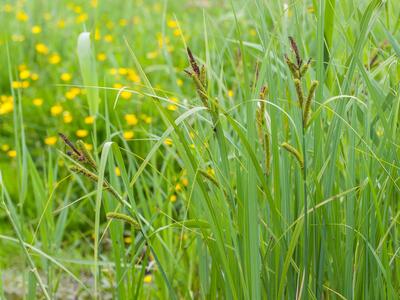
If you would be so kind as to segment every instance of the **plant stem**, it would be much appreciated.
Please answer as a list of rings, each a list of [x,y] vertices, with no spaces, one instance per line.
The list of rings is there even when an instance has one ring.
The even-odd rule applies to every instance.
[[[306,146],[305,131],[304,116],[302,116],[302,140],[303,158],[304,162],[303,171],[303,182],[304,204],[304,251],[303,256],[304,272],[304,276],[303,295],[302,299],[308,299],[308,295],[307,291],[308,285],[308,272],[309,274],[308,265],[308,218],[307,213],[308,209],[307,188],[307,163]]]

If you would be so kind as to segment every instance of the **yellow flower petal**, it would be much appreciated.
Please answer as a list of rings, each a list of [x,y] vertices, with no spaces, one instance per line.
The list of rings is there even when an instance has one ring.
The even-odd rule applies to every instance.
[[[17,154],[16,150],[9,150],[7,153],[7,154],[10,158],[14,158],[18,155]]]
[[[50,109],[51,114],[52,116],[56,116],[60,114],[63,110],[63,107],[61,105],[57,104],[53,106]]]
[[[134,132],[132,131],[124,131],[123,134],[124,139],[128,140],[133,138],[134,136]]]
[[[43,103],[43,99],[41,98],[36,98],[32,100],[33,105],[38,106],[38,107],[42,105]]]
[[[76,131],[76,136],[80,138],[84,138],[85,137],[89,134],[88,130],[82,129],[80,129]]]
[[[60,78],[62,79],[60,80],[67,82],[71,80],[72,79],[72,75],[69,73],[65,73],[67,72],[63,73],[62,73]]]
[[[46,145],[54,145],[57,141],[57,137],[55,136],[48,136],[50,137],[46,137],[44,142],[45,142]]]
[[[95,117],[93,116],[86,116],[84,120],[85,124],[93,124],[95,120]]]

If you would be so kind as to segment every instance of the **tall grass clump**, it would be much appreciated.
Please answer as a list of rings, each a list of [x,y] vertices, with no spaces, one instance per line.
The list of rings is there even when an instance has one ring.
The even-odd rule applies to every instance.
[[[85,5],[70,8],[80,25],[75,27],[77,36],[84,26],[91,31],[81,33],[76,41],[65,46],[78,50],[64,53],[68,60],[61,68],[73,66],[77,78],[50,87],[58,99],[50,108],[50,114],[64,122],[51,121],[26,104],[31,94],[13,82],[29,75],[12,54],[17,47],[11,42],[5,60],[9,68],[6,74],[13,99],[12,117],[8,115],[9,100],[0,100],[0,111],[10,125],[4,127],[8,142],[12,136],[14,151],[7,156],[13,168],[2,168],[0,175],[1,233],[2,255],[19,260],[17,267],[22,273],[23,297],[59,298],[63,287],[75,286],[66,293],[81,298],[104,299],[396,299],[400,296],[399,259],[399,114],[399,16],[400,4],[394,1],[261,1],[190,1],[186,3],[171,0],[163,3],[119,3],[121,9],[110,10],[107,3],[90,2],[91,14]],[[37,47],[32,63],[43,67],[46,47]],[[9,285],[2,283],[0,295],[10,295]],[[8,272],[11,263],[0,259],[0,265]],[[50,73],[39,75],[57,83]],[[24,21],[25,17],[20,11],[17,17]]]

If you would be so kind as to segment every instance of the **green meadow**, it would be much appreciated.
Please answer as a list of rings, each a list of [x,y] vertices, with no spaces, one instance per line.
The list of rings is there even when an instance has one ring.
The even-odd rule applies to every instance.
[[[0,0],[0,229],[0,299],[391,299],[400,298],[400,2],[393,0],[310,0],[304,1],[282,0],[87,0]]]

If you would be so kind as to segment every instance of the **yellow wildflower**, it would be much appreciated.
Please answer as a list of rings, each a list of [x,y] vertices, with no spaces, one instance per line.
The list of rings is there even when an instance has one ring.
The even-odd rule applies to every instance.
[[[31,73],[31,77],[30,75],[31,80],[35,81],[39,79],[39,75],[36,73]]]
[[[71,87],[71,92],[75,94],[75,95],[79,95],[81,93],[81,89],[78,87],[73,87],[72,89]]]
[[[167,104],[167,109],[171,111],[176,111],[178,107],[176,105],[170,104],[168,106]]]
[[[178,23],[174,20],[168,20],[167,22],[167,26],[170,28],[176,28],[178,27]]]
[[[46,145],[54,145],[57,141],[57,137],[55,136],[49,136],[47,137],[46,137],[44,142],[45,142]]]
[[[104,41],[108,43],[109,43],[113,41],[113,38],[111,34],[108,34],[104,36]]]
[[[174,30],[173,33],[174,36],[180,36],[181,34],[181,30],[178,28]]]
[[[12,84],[12,88],[17,89],[22,87],[21,82],[19,81],[13,81]]]
[[[137,119],[136,115],[132,114],[126,114],[124,117],[128,125],[136,125],[138,123],[138,119]]]
[[[12,84],[12,88],[17,89],[21,88],[25,88],[29,87],[30,84],[29,81],[13,81]]]
[[[59,104],[55,104],[57,105],[52,106],[50,110],[52,116],[56,116],[60,114],[63,110],[63,107]]]
[[[42,30],[40,26],[36,25],[31,28],[31,32],[34,34],[38,34],[41,33]]]
[[[124,131],[123,134],[124,139],[128,140],[133,138],[134,136],[134,132],[130,130],[131,131]]]
[[[72,76],[70,73],[69,73],[63,72],[65,73],[62,73],[60,78],[62,79],[60,80],[67,82],[71,80]]]
[[[41,98],[36,98],[32,100],[33,105],[37,106],[38,107],[42,105],[43,103],[43,99]]]
[[[13,101],[7,101],[5,102],[0,104],[0,115],[3,115],[9,113],[13,111],[13,107],[14,107]]]
[[[129,71],[128,69],[128,79],[136,83],[140,83],[140,78],[136,72],[134,70],[130,69]]]
[[[94,34],[95,41],[96,40],[100,40],[101,38],[101,34],[99,29],[97,28],[96,27]]]
[[[121,98],[126,99],[126,100],[131,98],[132,94],[131,92],[127,91],[122,91],[120,94]]]
[[[88,135],[88,131],[84,129],[80,129],[76,131],[76,136],[80,138],[83,138],[87,136]]]
[[[1,150],[5,152],[7,152],[10,148],[11,147],[7,144],[3,144],[1,147]]]
[[[207,174],[211,176],[215,176],[215,172],[213,168],[209,167],[207,170]]]
[[[105,61],[107,57],[105,53],[98,53],[97,56],[97,60],[100,61]]]
[[[19,74],[20,79],[24,79],[22,80],[29,78],[31,74],[29,70],[22,70]]]
[[[77,5],[74,7],[73,6],[73,11],[77,14],[83,13],[81,12],[83,11],[81,6]]]
[[[61,29],[65,27],[66,23],[65,20],[61,19],[59,21],[58,19],[57,26],[57,27]]]
[[[93,116],[88,116],[84,118],[85,125],[86,124],[93,124],[95,120],[95,117]]]
[[[141,118],[146,124],[151,124],[152,122],[152,117],[145,115],[147,114],[143,114],[142,113]]]
[[[150,274],[146,275],[145,274],[143,281],[144,279],[144,283],[148,283],[148,284],[152,282],[153,278],[152,280],[152,275]]]
[[[13,8],[10,4],[5,4],[2,9],[4,12],[8,13],[12,12]]]
[[[119,167],[115,167],[115,175],[117,176],[121,176],[121,172]]]
[[[56,53],[55,53],[51,55],[48,60],[50,64],[56,64],[60,63],[61,59],[61,57]]]
[[[229,89],[227,92],[228,97],[230,97],[230,98],[234,96],[234,94],[233,90]]]
[[[174,104],[171,104],[171,103],[167,105],[167,109],[171,111],[173,111],[177,110],[178,106]],[[172,102],[178,103],[179,102],[178,98],[174,97],[171,97],[169,100]]]
[[[29,16],[23,11],[18,11],[16,15],[17,20],[21,21],[22,22],[26,22],[29,18]]]
[[[167,138],[164,140],[164,144],[168,146],[171,146],[173,143],[171,138]]]
[[[88,18],[88,14],[87,13],[83,13],[81,14],[78,16],[77,16],[75,21],[77,22],[75,23],[81,23],[85,22]]]
[[[172,202],[176,202],[177,198],[178,197],[174,194],[170,196],[169,200]]]
[[[67,124],[72,122],[73,118],[71,113],[69,111],[65,111],[63,114],[63,122]]]
[[[9,150],[7,153],[7,154],[10,158],[14,158],[18,155],[17,154],[16,150]]]
[[[118,22],[121,27],[124,27],[128,25],[128,21],[125,19],[123,18],[118,21],[120,22]]]
[[[129,71],[125,68],[119,68],[118,71],[119,74],[122,75],[126,75],[128,72]]]
[[[49,50],[47,46],[46,45],[42,43],[39,43],[35,45],[35,48],[38,53],[46,55],[47,53],[48,55]]]
[[[69,100],[73,100],[76,96],[80,94],[81,91],[80,88],[75,88],[77,87],[69,89],[65,94],[65,97]]]
[[[158,52],[156,51],[150,51],[152,52],[148,52],[146,55],[147,58],[150,59],[154,59],[158,56]]]

